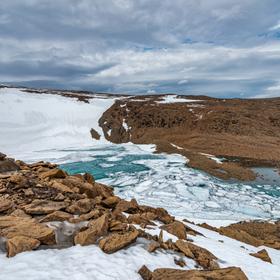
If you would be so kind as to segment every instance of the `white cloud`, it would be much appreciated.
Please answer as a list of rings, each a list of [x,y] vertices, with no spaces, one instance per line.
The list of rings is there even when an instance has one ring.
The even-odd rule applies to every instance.
[[[101,2],[86,0],[62,0],[58,1],[36,0],[2,0],[0,10],[0,81],[19,81],[46,80],[57,82],[66,87],[94,88],[110,91],[145,92],[150,90],[172,92],[189,92],[219,95],[239,96],[241,91],[246,96],[260,94],[276,83],[280,69],[280,44],[272,37],[259,35],[270,29],[279,30],[280,1],[276,0],[259,1],[255,0],[214,0],[208,1],[186,0],[156,0],[152,1],[106,0]]]

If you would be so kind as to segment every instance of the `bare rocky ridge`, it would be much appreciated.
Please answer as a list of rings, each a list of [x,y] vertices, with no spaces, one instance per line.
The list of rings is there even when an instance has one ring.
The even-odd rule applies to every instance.
[[[12,257],[21,252],[32,250],[48,248],[60,248],[77,245],[97,245],[104,253],[112,254],[136,243],[139,237],[148,240],[147,251],[154,254],[159,250],[176,253],[179,258],[173,261],[180,267],[186,266],[182,256],[195,260],[198,270],[156,269],[153,273],[142,267],[139,272],[144,279],[241,279],[247,279],[244,273],[238,268],[220,268],[219,259],[210,251],[195,244],[189,236],[201,234],[188,226],[182,221],[178,221],[162,208],[156,208],[138,204],[136,200],[126,201],[114,195],[112,188],[96,182],[90,174],[70,176],[53,164],[44,162],[39,162],[35,164],[28,164],[10,159],[19,168],[15,171],[0,173],[0,238],[4,238],[7,256]],[[280,250],[279,223],[270,223],[253,221],[230,225],[225,229],[230,229],[230,233],[223,228],[218,229],[205,225],[201,225],[207,228],[248,243],[250,239],[254,240],[253,246],[266,245]],[[71,234],[66,236],[57,228],[53,228],[49,223],[54,221],[59,222],[67,221],[75,225],[75,229]],[[266,250],[251,254],[252,258],[259,258],[264,261],[272,262]],[[157,227],[161,229],[159,234],[151,235],[145,231],[151,227]],[[164,232],[172,234],[175,238],[166,240],[162,237]],[[247,240],[242,240],[238,234],[245,231]],[[6,157],[2,156],[2,162]]]
[[[165,96],[138,96],[119,100],[105,112],[99,121],[107,140],[116,143],[132,142],[139,144],[157,144],[157,152],[178,153],[184,155],[189,159],[188,166],[201,169],[217,177],[224,179],[236,178],[242,180],[254,180],[255,174],[247,167],[261,166],[280,167],[280,98],[247,100],[241,99],[219,99],[202,96],[178,96],[179,102],[183,98],[189,98],[189,102],[160,103]],[[212,159],[211,155],[224,158],[223,163],[218,163]]]

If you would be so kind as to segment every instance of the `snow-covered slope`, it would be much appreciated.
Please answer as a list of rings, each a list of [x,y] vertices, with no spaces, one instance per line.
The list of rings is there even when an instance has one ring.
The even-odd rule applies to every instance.
[[[31,154],[37,151],[75,147],[82,147],[104,142],[105,138],[98,141],[91,139],[90,130],[92,127],[103,135],[98,125],[98,121],[104,111],[108,109],[114,102],[114,98],[96,96],[87,103],[79,101],[75,98],[71,98],[58,95],[27,93],[15,88],[0,88],[0,143],[1,151],[10,155],[26,159]]]

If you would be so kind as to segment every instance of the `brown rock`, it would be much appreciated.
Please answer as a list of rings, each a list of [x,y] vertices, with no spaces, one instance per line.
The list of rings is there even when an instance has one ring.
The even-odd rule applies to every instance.
[[[230,237],[246,243],[257,247],[263,245],[277,249],[280,249],[280,234],[279,236],[280,228],[280,222],[271,223],[273,222],[253,221],[244,221],[246,222],[241,222],[234,224],[228,225],[230,226],[219,228],[219,232]]]
[[[36,239],[24,236],[16,236],[12,238],[7,240],[6,245],[7,253],[7,257],[12,257],[19,253],[26,251],[30,251],[39,247],[40,243],[40,241]]]
[[[72,218],[68,221],[72,223],[77,223],[83,221],[87,221],[91,219],[95,219],[101,216],[102,212],[97,209],[93,209],[95,210],[91,210],[89,213],[83,214],[76,218]]]
[[[180,251],[187,257],[194,259],[194,255],[188,245],[190,243],[185,242],[182,240],[177,240],[175,244],[176,246],[179,250]]]
[[[94,184],[95,182],[94,178],[91,174],[87,173],[84,173],[83,177],[85,181],[91,184]]]
[[[63,170],[55,168],[56,169],[52,169],[46,172],[41,173],[40,176],[42,178],[47,178],[51,179],[60,178],[65,178],[67,174]]]
[[[110,235],[104,238],[99,241],[99,246],[104,252],[109,254],[117,251],[135,242],[138,236],[138,231],[136,230],[132,230],[127,232],[121,233],[113,233]]]
[[[116,207],[114,211],[114,213],[122,213],[120,212],[135,213],[138,209],[138,204],[136,200],[134,199],[130,200],[132,201],[120,200]]]
[[[130,214],[128,217],[128,222],[131,223],[137,224],[150,225],[154,225],[156,224],[151,221],[154,220],[157,218],[157,215],[151,212],[145,212],[147,213],[135,214]]]
[[[58,193],[54,198],[55,201],[61,201],[65,200],[65,196],[61,193]]]
[[[27,214],[21,209],[17,209],[11,213],[10,216],[22,217],[27,218],[32,218],[31,216]]]
[[[88,198],[84,198],[86,199],[81,199],[77,201],[68,207],[67,206],[66,211],[72,214],[78,215],[88,213],[94,206],[94,204],[92,200]]]
[[[173,217],[170,215],[168,213],[165,209],[161,208],[157,208],[155,209],[155,213],[157,216],[159,221],[164,222],[162,223],[168,224],[172,223],[174,221],[174,217]]]
[[[177,259],[178,258],[174,258],[174,263],[177,265],[181,267],[185,267],[186,266],[186,262],[181,258]]]
[[[96,183],[95,181],[94,185],[94,189],[96,193],[96,196],[102,196],[103,198],[107,198],[113,196],[114,194],[113,195],[113,190],[112,188],[100,183]]]
[[[4,160],[6,157],[6,155],[0,152],[0,161]]]
[[[54,212],[53,212],[44,217],[45,218],[40,219],[40,223],[54,221],[68,221],[72,218],[74,217],[70,214],[62,211],[56,211]]]
[[[167,232],[176,236],[180,239],[186,239],[186,230],[185,226],[182,222],[176,221],[175,222],[161,226],[160,228],[167,231]]]
[[[0,218],[0,235],[9,239],[10,239],[16,236],[23,236],[32,238],[37,239],[43,244],[50,245],[56,244],[54,230],[44,225],[37,222],[33,219],[13,216],[4,216]]]
[[[8,210],[13,207],[13,202],[11,200],[3,198],[0,198],[0,213],[3,212],[7,211]]]
[[[108,230],[108,224],[109,218],[107,214],[105,214],[98,218],[99,219],[94,220],[89,223],[89,228],[86,230],[80,232],[75,236],[74,241],[76,245],[79,244],[83,246],[93,244],[95,244],[98,239],[102,236],[106,234]]]
[[[159,247],[160,249],[160,244],[157,242],[153,241],[149,244],[148,248],[148,252],[150,253],[155,252]]]
[[[20,170],[20,167],[12,160],[7,158],[7,159],[0,160],[0,173],[7,172],[11,172]]]
[[[177,240],[175,244],[177,248],[187,256],[193,259],[201,266],[205,269],[209,269],[211,270],[219,268],[219,267],[216,261],[217,257],[207,250],[203,248],[193,244],[189,242],[186,242],[182,240]]]
[[[81,176],[69,176],[66,178],[60,181],[60,182],[64,184],[76,192],[78,192],[82,194],[86,194],[88,198],[94,198],[98,196],[102,196],[100,197],[105,198],[112,196],[113,196],[113,190],[109,187],[99,183],[94,183],[94,184],[87,182],[85,182],[83,176],[79,174],[77,174]],[[77,189],[75,191],[74,187],[75,188]]]
[[[119,197],[115,196],[111,196],[102,201],[102,205],[108,208],[114,208],[118,203],[121,199]]]
[[[152,273],[152,280],[211,280],[248,280],[248,279],[244,273],[240,268],[234,267],[230,267],[228,268],[216,269],[211,271],[193,270],[183,270],[171,269],[165,268],[157,269],[153,272]]]
[[[110,222],[109,229],[111,232],[114,231],[126,231],[128,228],[128,224],[122,222],[117,220],[111,220]]]
[[[240,241],[251,245],[257,247],[263,245],[263,242],[260,240],[254,237],[248,233],[242,230],[228,227],[221,227],[218,231],[220,234],[225,235],[229,237]]]
[[[65,185],[59,182],[55,181],[51,183],[50,187],[55,189],[62,193],[73,193],[74,191],[72,189]]]
[[[42,215],[51,213],[59,210],[64,209],[69,205],[65,202],[60,202],[44,200],[34,200],[32,203],[27,205],[23,207],[24,211],[28,214],[35,215]]]
[[[90,132],[93,139],[99,140],[100,139],[100,135],[95,129],[91,128]]]
[[[144,280],[152,280],[152,273],[144,264],[139,270],[138,272],[142,278]]]
[[[268,253],[265,249],[263,249],[261,250],[256,253],[250,253],[250,255],[260,259],[266,262],[272,263],[271,259]]]

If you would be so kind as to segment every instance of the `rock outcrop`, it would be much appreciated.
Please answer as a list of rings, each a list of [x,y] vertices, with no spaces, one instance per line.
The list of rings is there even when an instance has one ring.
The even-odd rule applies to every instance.
[[[127,232],[121,233],[113,233],[110,235],[100,240],[99,245],[100,248],[106,253],[113,253],[117,251],[126,247],[136,241],[137,238],[139,234],[138,231],[133,229]]]
[[[9,239],[8,240],[6,244],[7,248],[7,257],[12,257],[19,253],[26,251],[29,251],[35,249],[40,246],[40,241],[36,239],[24,236],[16,236]]]
[[[250,255],[260,259],[266,262],[272,263],[271,259],[268,253],[265,249],[263,249],[261,250],[256,253],[251,253]]]
[[[210,271],[186,270],[182,270],[163,268],[157,269],[152,272],[148,270],[148,268],[144,266],[139,270],[139,274],[140,274],[143,280],[211,280],[249,280],[244,273],[240,268],[234,267],[225,268],[221,269],[217,269]]]

